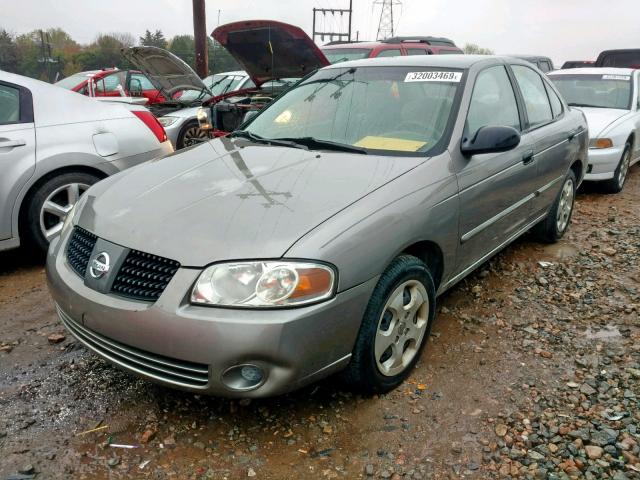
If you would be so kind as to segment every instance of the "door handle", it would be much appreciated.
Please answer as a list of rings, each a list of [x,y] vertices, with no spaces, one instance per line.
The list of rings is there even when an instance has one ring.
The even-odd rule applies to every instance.
[[[23,140],[0,140],[0,148],[10,147],[14,147],[25,146],[27,141]]]
[[[523,164],[527,165],[528,164],[532,163],[534,159],[534,152],[533,150],[529,150],[525,152],[524,153],[522,159]]]

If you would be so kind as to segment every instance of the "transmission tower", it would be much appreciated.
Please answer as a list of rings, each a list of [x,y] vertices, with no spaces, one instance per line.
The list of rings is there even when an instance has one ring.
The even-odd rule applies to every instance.
[[[381,5],[381,11],[378,29],[376,39],[379,40],[383,40],[394,36],[394,7],[402,5],[400,0],[375,0],[373,4],[376,5]]]

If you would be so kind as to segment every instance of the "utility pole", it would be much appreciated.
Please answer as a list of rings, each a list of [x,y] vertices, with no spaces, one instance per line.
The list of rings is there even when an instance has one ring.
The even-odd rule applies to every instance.
[[[207,42],[206,23],[205,0],[192,0],[193,8],[194,41],[195,45],[195,61],[196,71],[201,78],[205,78],[208,74],[208,55]]]
[[[372,4],[377,5],[381,5],[381,11],[378,29],[376,37],[377,40],[383,40],[394,36],[394,6],[401,6],[401,0],[377,0]]]
[[[316,37],[320,37],[321,41],[325,41],[325,37],[329,37],[329,41],[337,40],[351,42],[352,26],[352,17],[353,7],[352,9],[353,0],[349,0],[349,9],[319,8],[313,8],[312,38],[315,42]],[[326,27],[327,13],[333,18],[339,15],[341,19],[344,14],[348,14],[348,28],[347,32],[341,32],[327,31]],[[317,15],[322,13],[321,22],[317,21]],[[319,23],[321,23],[321,27],[317,27]]]

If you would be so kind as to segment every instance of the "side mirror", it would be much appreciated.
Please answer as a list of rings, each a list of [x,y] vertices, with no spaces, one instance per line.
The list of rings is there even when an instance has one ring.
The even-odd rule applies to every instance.
[[[519,145],[521,138],[520,134],[515,128],[506,126],[486,126],[480,128],[476,133],[473,139],[465,139],[461,146],[461,151],[464,155],[469,156],[480,154],[505,152],[513,149]]]

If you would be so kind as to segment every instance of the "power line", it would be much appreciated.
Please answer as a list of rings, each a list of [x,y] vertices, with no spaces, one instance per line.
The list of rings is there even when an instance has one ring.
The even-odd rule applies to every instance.
[[[315,41],[318,36],[323,42],[327,36],[330,42],[334,40],[343,41],[351,41],[352,27],[353,0],[349,0],[349,8],[313,8],[313,17],[312,40]],[[342,19],[346,13],[348,16],[348,27],[346,32],[343,31],[342,24]],[[320,21],[316,18],[321,14]],[[340,28],[338,28],[338,21],[340,21]],[[328,26],[327,19],[331,25]],[[329,18],[326,17],[328,13]]]

